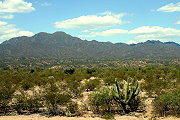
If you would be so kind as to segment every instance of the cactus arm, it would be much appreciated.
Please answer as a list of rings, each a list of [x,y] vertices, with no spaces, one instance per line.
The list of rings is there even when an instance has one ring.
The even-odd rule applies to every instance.
[[[138,87],[135,92],[135,96],[137,96],[138,95],[140,91],[139,87]]]
[[[131,99],[132,99],[133,93],[134,92],[130,92],[129,98],[126,100],[126,104],[128,104]]]
[[[116,87],[118,92],[119,98],[120,100],[121,98],[121,94],[122,94],[120,90],[120,88],[117,80],[116,82]]]
[[[123,102],[121,98],[122,97],[118,97],[120,96],[117,91],[116,91],[114,87],[112,89],[112,95],[114,100],[119,103]]]
[[[116,83],[112,90],[113,99],[117,102],[122,106],[123,110],[126,113],[127,112],[126,105],[129,105],[129,103],[132,99],[136,99],[135,98],[139,93],[140,89],[139,91],[139,85],[137,80],[135,83],[134,79],[130,79],[130,78],[126,81],[124,80],[120,86],[120,83],[116,80],[115,79]],[[119,87],[122,86],[122,89]]]
[[[140,91],[138,81],[136,81],[136,86],[134,90],[134,96],[137,96],[138,95]]]
[[[124,96],[124,101],[126,102],[128,98],[128,95],[129,83],[125,81],[123,89],[124,89],[124,94],[123,92]]]

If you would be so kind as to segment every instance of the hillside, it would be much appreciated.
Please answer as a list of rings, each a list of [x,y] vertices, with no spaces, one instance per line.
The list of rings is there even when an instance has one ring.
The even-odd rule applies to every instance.
[[[27,36],[13,38],[4,42],[0,44],[0,57],[36,57],[41,58],[39,57],[52,58],[101,58],[110,59],[114,58],[123,59],[141,58],[139,59],[150,58],[180,58],[180,45],[176,43],[172,42],[165,42],[165,43],[158,41],[153,40],[149,40],[143,43],[133,44],[127,45],[129,44],[121,43],[101,42],[99,42],[95,40],[92,41],[82,40],[80,38],[74,37],[63,32],[56,32],[52,34],[42,32],[30,37],[25,37]]]

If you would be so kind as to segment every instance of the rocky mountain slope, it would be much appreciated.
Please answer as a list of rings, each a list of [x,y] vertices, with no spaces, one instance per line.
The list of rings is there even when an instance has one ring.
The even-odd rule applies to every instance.
[[[116,43],[115,44],[110,42],[99,42],[95,40],[90,41],[84,40],[79,39],[81,38],[74,37],[63,32],[56,32],[52,34],[41,32],[31,37],[27,37],[25,36],[13,38],[4,42],[0,44],[0,57],[34,57],[57,58],[98,58],[113,59],[111,58],[125,59],[140,58],[138,59],[153,58],[180,58],[180,45],[176,43],[172,42],[165,42],[165,43],[158,41],[153,40],[149,40],[143,43],[134,44]]]

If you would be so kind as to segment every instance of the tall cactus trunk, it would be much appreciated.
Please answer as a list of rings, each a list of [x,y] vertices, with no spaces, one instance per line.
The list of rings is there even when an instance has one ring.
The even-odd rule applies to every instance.
[[[119,103],[121,106],[123,110],[123,114],[126,114],[127,113],[126,104],[123,102],[122,102],[121,98],[122,100],[121,96],[122,92],[121,94],[120,88],[117,81],[116,82],[116,87],[118,92],[119,98],[117,101],[115,98],[115,101]]]
[[[122,107],[123,110],[123,114],[127,114],[128,112],[126,106],[126,104],[124,103],[120,103]]]

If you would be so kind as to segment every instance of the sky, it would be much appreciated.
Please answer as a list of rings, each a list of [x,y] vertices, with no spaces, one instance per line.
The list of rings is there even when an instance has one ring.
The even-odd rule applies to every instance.
[[[95,40],[103,42],[124,43],[132,44],[133,43],[143,42],[147,40],[159,40],[164,42],[171,41],[175,42],[180,44],[180,0],[0,0],[0,43],[11,38],[21,36],[32,36],[37,33],[42,32],[53,33],[57,31],[63,31],[73,36],[78,37],[84,40]]]

